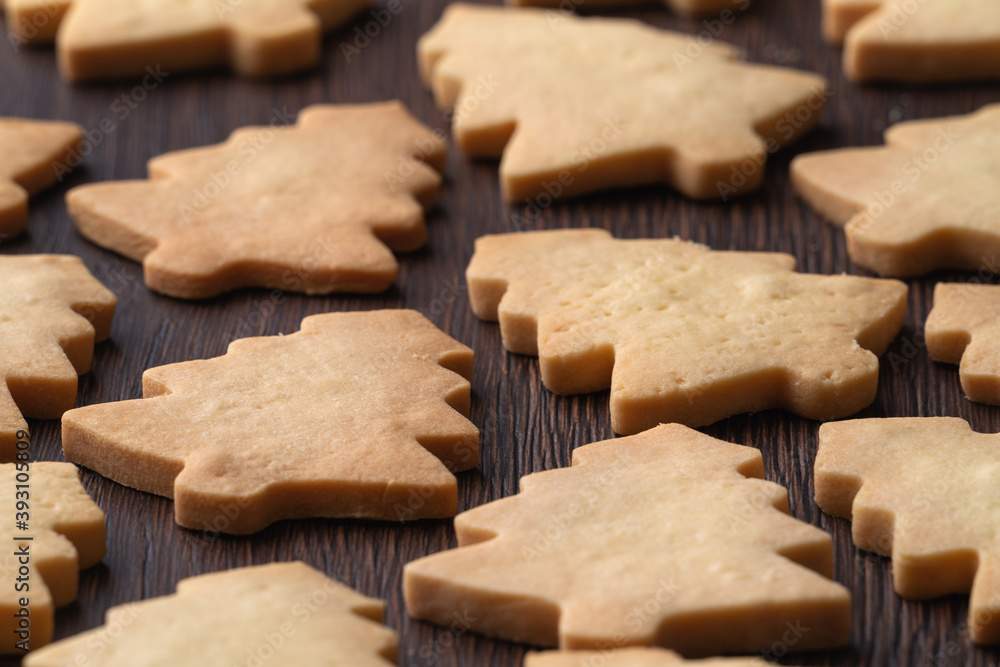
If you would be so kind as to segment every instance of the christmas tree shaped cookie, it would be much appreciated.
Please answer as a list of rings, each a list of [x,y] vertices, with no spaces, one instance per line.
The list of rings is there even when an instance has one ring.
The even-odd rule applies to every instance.
[[[170,664],[199,665],[265,664],[271,667],[300,667],[308,665],[349,665],[353,667],[390,667],[395,664],[397,640],[394,632],[382,625],[384,607],[381,601],[361,595],[301,562],[292,562],[236,569],[184,579],[178,585],[176,594],[112,608],[108,612],[104,626],[58,642],[25,658],[24,667],[61,667],[72,664],[85,664],[91,667],[153,667],[168,659]]]
[[[79,375],[90,371],[94,342],[108,339],[116,303],[116,297],[92,276],[79,258],[59,255],[21,255],[17,256],[0,256],[0,460],[13,461],[19,431],[29,430],[25,418],[56,419],[74,405]]]
[[[925,327],[925,336],[928,353],[934,360],[960,365],[959,372],[962,389],[970,400],[1000,406],[1000,286],[992,285],[938,283],[934,292],[934,306],[928,317]]]
[[[824,34],[829,41],[836,44],[844,42],[844,68],[847,75],[857,81],[888,80],[910,82],[937,82],[1000,78],[1000,4],[993,0],[824,0]]]
[[[550,10],[509,9],[452,3],[441,20],[417,45],[421,71],[440,107],[454,109],[453,132],[458,144],[472,157],[501,157],[500,174],[504,196],[511,201],[534,198],[543,203],[600,189],[649,183],[667,183],[693,198],[724,198],[756,189],[762,181],[766,156],[812,128],[819,120],[826,98],[826,82],[816,74],[738,62],[736,49],[720,44],[699,45],[692,55],[692,36],[662,31],[634,21],[557,15],[557,26]]]
[[[48,644],[53,636],[54,608],[68,605],[76,599],[79,571],[96,565],[106,553],[106,536],[104,514],[82,488],[75,465],[61,462],[19,463],[0,464],[0,508],[3,512],[3,520],[0,524],[0,539],[4,546],[0,564],[0,629],[3,637],[0,653],[19,654]]]
[[[240,286],[258,286],[315,294],[337,291],[375,292],[387,289],[396,277],[397,263],[391,251],[413,251],[427,240],[422,211],[436,200],[446,145],[408,113],[400,102],[353,106],[313,106],[301,111],[297,125],[289,127],[252,127],[236,130],[224,144],[166,154],[149,162],[151,180],[87,185],[73,189],[67,196],[68,207],[82,234],[96,243],[143,263],[146,283],[151,289],[180,298],[205,298]]]
[[[794,187],[815,209],[838,224],[844,225],[849,253],[854,263],[884,275],[917,276],[942,268],[981,269],[986,258],[1000,254],[1000,107],[997,103],[970,115],[899,123],[886,131],[886,146],[839,149],[802,155],[793,160],[791,171]]]
[[[453,516],[457,509],[457,483],[452,471],[471,469],[478,463],[478,431],[468,419],[473,353],[413,310],[320,314],[303,320],[301,331],[291,335],[234,340],[225,356],[152,368],[143,374],[143,399],[89,406],[68,412],[63,419],[63,448],[67,457],[120,483],[174,499],[177,522],[184,527],[240,534],[253,533],[280,519],[316,517],[351,517],[393,520]]]
[[[711,251],[702,246],[675,240],[616,240],[603,230],[572,230],[480,237],[466,274],[473,310],[481,319],[499,320],[505,348],[515,353],[539,355],[544,386],[561,395],[611,389],[611,422],[616,433],[631,434],[666,422],[705,425],[734,414],[779,407],[813,419],[840,418],[865,408],[876,396],[878,358],[898,332],[905,313],[907,288],[899,282],[847,276],[824,276],[795,274],[793,257],[779,254]]]
[[[322,34],[339,26],[369,4],[369,0],[214,0],[210,2],[189,2],[185,0],[161,0],[157,2],[136,2],[123,0],[5,0],[10,42],[15,44],[57,42],[61,73],[67,80],[76,81],[157,75],[149,82],[157,84],[174,72],[227,65],[242,75],[258,77],[280,75],[314,66],[320,60]]]
[[[832,580],[832,543],[825,532],[789,517],[786,489],[765,479],[759,450],[722,442],[674,423],[631,437],[592,444],[573,451],[573,466],[522,477],[520,494],[466,511],[454,519],[459,548],[415,560],[404,568],[404,593],[408,612],[415,618],[448,625],[457,613],[471,619],[470,631],[520,642],[571,649],[659,645],[690,655],[758,651],[771,646],[794,621],[813,629],[794,647],[803,650],[840,646],[848,641],[850,630],[850,595]]]
[[[24,229],[28,214],[28,197],[56,182],[62,172],[68,170],[67,164],[69,155],[78,147],[82,134],[80,126],[69,123],[0,118],[0,241],[19,233]]]
[[[895,591],[905,598],[924,599],[971,591],[968,625],[974,643],[1000,644],[1000,487],[1000,434],[976,434],[962,418],[922,418],[866,419],[823,424],[819,433],[820,442],[815,465],[816,502],[826,513],[851,518],[854,543],[860,548],[891,557]]]

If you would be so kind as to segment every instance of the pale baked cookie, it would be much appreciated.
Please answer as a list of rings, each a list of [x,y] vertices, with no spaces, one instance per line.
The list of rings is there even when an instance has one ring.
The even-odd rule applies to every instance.
[[[0,508],[3,518],[0,522],[0,542],[3,546],[0,566],[0,653],[16,654],[48,644],[53,638],[54,608],[71,604],[77,597],[79,571],[96,565],[106,553],[106,532],[103,512],[88,495],[79,481],[77,468],[72,464],[60,462],[26,463],[28,450],[24,449],[24,460],[18,463],[0,464]]]
[[[90,371],[94,342],[108,339],[117,298],[92,276],[78,257],[59,255],[0,256],[0,460],[13,461],[18,432],[29,430],[24,418],[55,419],[74,406],[79,375]]]
[[[844,43],[844,70],[848,77],[859,82],[882,80],[920,83],[974,80],[1000,78],[1000,4],[993,0],[824,0],[823,32],[827,40],[835,44]]]
[[[1000,249],[1000,104],[985,107],[971,115],[902,122],[885,131],[885,147],[846,148],[799,155],[791,165],[792,183],[805,200],[821,214],[844,227],[850,258],[860,266],[887,276],[918,276],[941,268],[982,269],[985,262],[996,262]]]
[[[78,147],[82,136],[81,127],[71,123],[5,118],[0,118],[0,241],[23,231],[27,221],[29,196],[55,183],[69,168],[69,158]]]
[[[820,442],[815,464],[816,503],[827,513],[852,519],[852,535],[858,548],[892,557],[894,589],[904,598],[925,599],[972,590],[967,625],[974,643],[1000,644],[1000,487],[1000,435],[975,433],[962,418],[924,418],[866,419],[823,424],[818,435]]]
[[[750,191],[761,185],[766,157],[817,124],[826,100],[826,81],[817,74],[739,62],[735,48],[720,43],[702,44],[689,35],[659,30],[635,21],[603,18],[586,19],[535,9],[506,9],[456,3],[449,5],[439,23],[419,41],[418,50],[422,77],[432,88],[439,107],[453,109],[453,133],[460,147],[472,157],[501,157],[500,173],[503,196],[512,201],[538,197],[543,202],[606,188],[666,182],[692,198],[718,199]]]
[[[24,658],[24,667],[65,667],[72,664],[93,667],[152,667],[166,664],[177,665],[223,666],[261,664],[271,667],[301,667],[325,665],[341,665],[353,667],[390,667],[396,664],[397,639],[395,633],[383,625],[384,606],[381,601],[361,595],[302,562],[290,562],[242,568],[187,578],[178,583],[176,594],[110,608],[104,626],[55,643]]]
[[[719,14],[728,10],[734,12],[746,10],[750,5],[751,0],[659,0],[673,11],[685,15],[706,15]],[[509,5],[559,8],[563,10],[567,8],[584,7],[588,9],[605,8],[615,8],[641,4],[649,4],[658,0],[505,0]]]
[[[618,650],[605,648],[599,651],[562,651],[530,652],[525,656],[524,667],[765,667],[771,663],[756,657],[715,658],[689,661],[672,651],[656,648],[626,648]],[[803,634],[809,630],[800,624],[795,630]],[[782,646],[790,642],[783,642]]]
[[[152,368],[143,373],[143,399],[89,406],[70,411],[63,418],[63,446],[66,457],[132,488],[174,498],[177,523],[184,527],[237,534],[253,533],[280,519],[319,517],[351,517],[393,520],[453,516],[457,510],[457,483],[452,471],[474,468],[478,461],[478,431],[468,419],[473,352],[445,334],[414,310],[320,314],[303,319],[301,330],[291,335],[239,339],[231,343],[225,356]]]
[[[155,71],[162,78],[175,72],[227,65],[243,76],[275,76],[312,67],[320,60],[322,34],[339,26],[370,4],[369,0],[219,0],[192,2],[185,0],[159,0],[152,2],[121,0],[6,0],[6,10],[11,39],[21,43],[42,43],[56,40],[61,74],[69,81],[141,77]]]
[[[771,647],[788,629],[787,622],[810,628],[791,649],[806,650],[846,645],[850,632],[850,595],[844,587],[829,579],[833,573],[831,540],[827,533],[789,516],[786,489],[765,479],[759,450],[723,442],[674,423],[635,436],[600,442],[573,450],[573,467],[532,474],[521,479],[520,494],[466,511],[454,519],[459,547],[408,563],[404,569],[404,594],[409,615],[447,626],[459,612],[471,631],[510,640],[566,649],[597,649],[609,646],[660,645],[690,655],[759,651]]]
[[[925,334],[927,350],[933,360],[960,365],[959,372],[962,389],[970,400],[1000,406],[1000,286],[995,285],[938,283],[934,292],[934,305],[925,324]]]
[[[149,161],[150,180],[86,185],[75,188],[66,195],[69,209],[82,234],[97,244],[143,262],[146,285],[155,291],[181,298],[203,298],[243,286],[260,286],[318,295],[335,291],[375,292],[387,289],[395,279],[398,266],[392,252],[414,251],[427,241],[423,213],[437,199],[447,144],[410,115],[399,101],[378,104],[308,107],[299,114],[298,124],[287,127],[265,126],[237,129],[224,144],[166,154]]]
[[[877,390],[878,358],[898,332],[905,314],[907,289],[903,283],[850,276],[821,276],[795,273],[795,258],[782,254],[716,251],[678,240],[616,240],[603,230],[565,230],[480,237],[466,274],[473,310],[480,319],[499,320],[504,346],[511,352],[540,356],[542,383],[556,394],[575,394],[610,389],[611,422],[616,433],[632,434],[668,421],[701,426],[735,414],[779,407],[814,420],[847,416],[871,404]]]

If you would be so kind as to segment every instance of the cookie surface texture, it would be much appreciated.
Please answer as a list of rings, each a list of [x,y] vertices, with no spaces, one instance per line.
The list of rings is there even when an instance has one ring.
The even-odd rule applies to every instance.
[[[718,199],[751,191],[760,185],[767,156],[816,125],[826,100],[826,80],[812,73],[738,62],[735,48],[715,43],[700,48],[696,58],[690,57],[691,36],[659,30],[635,21],[558,15],[553,26],[553,10],[495,8],[456,3],[449,5],[439,23],[419,40],[418,49],[422,78],[432,87],[438,107],[452,109],[453,135],[465,153],[475,157],[500,157],[501,188],[507,200],[539,199],[538,203],[607,188],[664,182],[692,198]]]
[[[974,433],[967,422],[956,417],[868,419],[823,424],[815,466],[816,503],[827,513],[851,519],[853,539],[858,548],[891,557],[894,588],[903,598],[924,599],[971,591],[967,626],[974,643],[1000,644],[1000,537],[996,531],[1000,521],[1000,434]]]
[[[192,2],[185,0],[158,0],[154,2],[136,2],[132,0],[73,0],[60,25],[56,37],[60,72],[67,81],[147,77],[148,85],[155,86],[175,72],[228,65],[240,75],[255,77],[276,76],[309,68],[317,64],[321,58],[323,33],[339,26],[368,5],[370,0],[216,0],[212,2]]]
[[[0,653],[17,654],[46,645],[53,639],[54,608],[71,604],[77,597],[79,571],[96,565],[106,553],[106,534],[104,514],[81,486],[76,466],[62,462],[20,463],[0,464],[0,504],[8,520],[3,522],[0,537],[4,545],[4,554],[0,559],[0,611],[2,615]]]
[[[74,406],[79,375],[90,371],[94,343],[109,338],[116,297],[92,276],[78,257],[60,255],[0,256],[0,461],[14,460],[17,432],[29,430],[25,418],[55,419]]]
[[[395,633],[383,625],[384,603],[360,594],[301,562],[291,562],[234,569],[181,580],[175,594],[111,608],[102,627],[62,640],[26,657],[24,667],[60,667],[82,663],[94,667],[153,667],[169,656],[170,664],[200,665],[206,667],[229,667],[268,656],[262,663],[276,667],[300,667],[304,665],[350,665],[358,667],[390,667],[396,664],[397,639]]]
[[[1000,406],[1000,286],[990,285],[937,283],[934,293],[934,305],[925,324],[925,336],[928,353],[936,361],[958,364],[962,389],[970,400]]]
[[[575,394],[610,389],[611,419],[615,433],[632,434],[671,421],[698,427],[740,413],[780,407],[814,420],[849,415],[871,404],[877,388],[878,358],[901,327],[906,307],[907,287],[899,282],[849,276],[821,276],[794,273],[795,258],[781,254],[712,251],[699,245],[676,240],[617,240],[602,230],[573,230],[482,236],[466,273],[474,314],[485,320],[499,320],[504,344],[510,352],[540,356],[542,383],[556,394]]]
[[[68,170],[69,158],[79,145],[82,135],[81,127],[71,123],[4,118],[0,118],[0,242],[24,230],[28,217],[28,197],[55,183],[63,172]]]
[[[143,374],[143,399],[89,406],[71,411],[63,417],[63,446],[66,457],[127,486],[174,499],[177,524],[189,528],[240,534],[253,533],[282,518],[349,517],[394,520],[453,516],[457,510],[457,481],[451,471],[473,468],[478,462],[478,431],[468,419],[473,353],[412,310],[321,314],[304,319],[297,334],[235,340],[225,356],[152,368]]]
[[[146,284],[153,290],[179,298],[206,298],[241,286],[259,286],[311,294],[383,291],[396,279],[397,263],[392,251],[414,251],[426,242],[423,210],[436,200],[447,145],[411,116],[400,102],[366,105],[314,106],[301,111],[297,125],[286,127],[263,126],[239,129],[223,144],[165,154],[149,162],[150,180],[86,185],[71,190],[67,196],[68,207],[82,234],[94,242],[143,263]]]
[[[883,275],[913,277],[944,268],[982,270],[985,260],[1000,252],[1000,108],[997,103],[970,115],[899,123],[886,131],[885,147],[846,148],[800,155],[791,163],[792,183],[805,200],[822,215],[845,227],[849,255],[856,264]]]
[[[404,594],[408,612],[415,618],[448,625],[457,613],[475,620],[470,631],[531,644],[569,649],[659,645],[692,656],[733,652],[754,652],[771,646],[797,619],[810,628],[794,649],[829,648],[847,643],[850,630],[850,596],[846,589],[832,580],[832,545],[829,534],[789,516],[786,489],[765,479],[759,450],[720,441],[674,423],[635,436],[591,444],[574,450],[572,467],[523,476],[519,494],[462,513],[454,519],[459,547],[413,561],[404,567]]]
[[[990,0],[824,0],[824,35],[831,43],[844,45],[844,70],[848,77],[858,82],[889,81],[922,83],[1000,79],[1000,3]]]

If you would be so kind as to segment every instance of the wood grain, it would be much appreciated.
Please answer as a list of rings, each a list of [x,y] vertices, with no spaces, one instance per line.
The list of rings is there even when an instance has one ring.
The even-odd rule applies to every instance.
[[[97,347],[93,372],[81,379],[78,405],[139,397],[141,372],[150,366],[220,355],[235,337],[293,332],[305,315],[329,311],[401,307],[423,310],[439,327],[476,350],[472,418],[482,429],[482,459],[479,469],[460,475],[460,505],[465,508],[515,493],[520,475],[569,464],[572,448],[611,436],[606,392],[570,398],[552,396],[541,387],[536,360],[504,353],[496,324],[478,322],[470,311],[462,277],[476,236],[524,228],[603,227],[623,238],[681,236],[721,249],[784,251],[796,256],[804,272],[864,274],[849,263],[841,230],[821,220],[793,194],[788,181],[788,160],[798,152],[839,146],[878,144],[891,121],[969,112],[1000,98],[997,84],[925,88],[851,85],[841,75],[839,53],[820,41],[818,0],[758,0],[720,35],[745,50],[750,60],[814,70],[830,79],[832,94],[821,128],[771,159],[761,191],[728,204],[693,203],[660,186],[625,190],[553,205],[532,218],[523,206],[506,206],[500,197],[496,162],[467,160],[453,145],[440,203],[428,216],[430,239],[427,248],[404,257],[396,286],[381,296],[311,298],[287,293],[275,300],[267,290],[245,290],[194,304],[161,297],[144,288],[140,266],[90,244],[77,234],[65,210],[66,188],[87,182],[144,177],[146,160],[162,152],[218,142],[240,125],[268,122],[276,110],[293,113],[313,102],[361,102],[400,98],[431,128],[448,128],[416,74],[415,42],[439,17],[444,0],[404,0],[404,9],[349,63],[338,47],[369,19],[363,18],[327,39],[324,64],[313,72],[273,82],[240,80],[224,72],[172,76],[136,103],[132,85],[68,86],[58,79],[51,50],[0,48],[1,116],[66,119],[91,129],[109,117],[113,132],[94,134],[94,150],[64,183],[33,200],[28,234],[0,245],[2,253],[75,253],[120,297],[111,341]],[[102,565],[82,574],[79,601],[57,614],[57,637],[98,626],[108,606],[173,592],[178,579],[210,571],[277,560],[303,559],[364,593],[387,600],[387,624],[401,633],[399,664],[408,667],[464,665],[519,666],[526,647],[442,629],[407,619],[401,597],[401,568],[408,560],[455,545],[449,521],[407,524],[348,521],[286,521],[250,538],[207,537],[175,527],[171,501],[126,489],[85,470],[83,483],[108,515],[109,552]],[[823,515],[813,503],[812,470],[819,424],[776,411],[728,419],[702,430],[716,437],[757,447],[763,452],[768,478],[789,487],[793,514],[834,534],[836,575],[854,594],[854,629],[850,649],[783,658],[785,663],[813,665],[997,665],[1000,651],[973,647],[963,629],[966,595],[927,602],[902,601],[892,591],[889,560],[858,552],[851,544],[849,522]],[[961,416],[980,431],[1000,431],[1000,410],[964,400],[955,367],[931,362],[919,338],[936,280],[969,280],[973,274],[943,273],[911,282],[910,311],[902,335],[891,347],[893,363],[884,363],[877,401],[860,416]],[[700,21],[678,18],[657,5],[623,12],[658,26],[696,34],[707,29]],[[62,459],[57,421],[32,423],[36,459]],[[514,214],[529,217],[528,225],[518,225]],[[984,277],[997,280],[986,265]]]

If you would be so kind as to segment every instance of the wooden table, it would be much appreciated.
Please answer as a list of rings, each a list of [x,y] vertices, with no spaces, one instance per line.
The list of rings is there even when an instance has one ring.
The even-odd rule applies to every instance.
[[[611,436],[606,392],[568,398],[552,396],[540,384],[537,360],[504,353],[497,325],[476,321],[469,308],[463,276],[476,236],[517,230],[515,214],[528,215],[524,207],[506,205],[500,197],[496,161],[470,161],[452,146],[440,203],[428,216],[430,239],[425,249],[402,258],[397,285],[382,295],[315,297],[287,294],[276,304],[267,290],[243,290],[207,301],[186,302],[155,295],[144,286],[140,266],[84,241],[67,216],[63,197],[68,187],[96,181],[145,177],[145,161],[163,152],[222,141],[237,126],[268,122],[275,113],[294,113],[310,103],[375,101],[399,97],[431,128],[448,127],[416,73],[415,42],[439,17],[444,0],[404,0],[404,9],[349,63],[339,48],[370,16],[327,38],[324,64],[313,72],[277,81],[246,81],[223,72],[173,76],[146,94],[134,95],[133,84],[70,86],[58,79],[51,50],[0,48],[1,115],[73,120],[92,132],[93,153],[63,184],[33,199],[28,234],[0,245],[2,253],[73,253],[120,298],[111,341],[97,346],[93,372],[81,378],[78,405],[140,397],[142,370],[156,365],[221,355],[233,338],[293,332],[303,316],[330,311],[407,307],[422,310],[442,329],[476,350],[471,419],[481,428],[482,458],[477,470],[459,475],[460,507],[467,508],[515,493],[522,474],[569,465],[572,448]],[[681,236],[719,249],[780,251],[795,254],[804,272],[862,274],[847,258],[841,230],[821,219],[792,194],[788,177],[789,159],[799,152],[841,146],[879,144],[885,127],[895,121],[969,112],[1000,98],[1000,84],[925,88],[852,85],[841,75],[840,54],[819,39],[819,0],[757,0],[720,34],[746,51],[750,60],[817,71],[829,78],[832,92],[821,128],[769,160],[764,186],[755,194],[727,204],[691,203],[663,186],[619,191],[556,204],[529,220],[528,228],[603,227],[625,238]],[[455,545],[450,520],[403,524],[354,521],[285,521],[251,537],[210,539],[175,526],[171,501],[130,490],[84,470],[84,485],[108,515],[108,553],[102,564],[82,574],[78,601],[57,613],[58,638],[99,625],[108,606],[171,593],[181,578],[216,570],[300,558],[366,594],[387,600],[387,624],[400,633],[399,665],[519,665],[526,647],[435,627],[408,619],[401,598],[401,569],[408,560]],[[926,602],[904,602],[892,591],[889,560],[856,551],[851,542],[849,521],[824,516],[813,503],[813,465],[819,424],[777,410],[728,419],[703,429],[707,434],[762,449],[768,478],[789,487],[792,514],[833,533],[837,579],[854,593],[852,646],[840,651],[795,655],[784,663],[817,665],[997,665],[1000,650],[973,647],[963,632],[967,595]],[[922,328],[937,280],[970,280],[970,273],[944,273],[912,281],[907,323],[883,364],[877,401],[859,417],[960,415],[981,431],[1000,431],[1000,409],[967,402],[960,391],[956,366],[931,363],[922,344]],[[677,18],[658,6],[623,12],[655,25],[695,34],[708,29],[699,21]],[[32,422],[36,459],[62,459],[58,421]],[[993,282],[1000,258],[986,258],[983,275]],[[103,119],[110,119],[111,133],[99,131]]]

